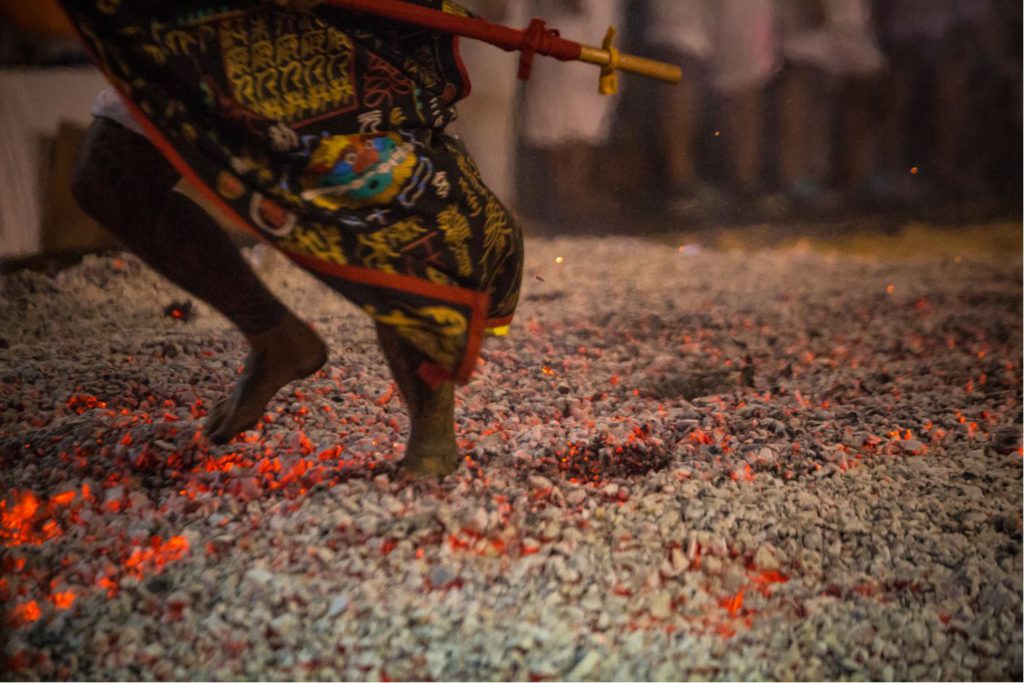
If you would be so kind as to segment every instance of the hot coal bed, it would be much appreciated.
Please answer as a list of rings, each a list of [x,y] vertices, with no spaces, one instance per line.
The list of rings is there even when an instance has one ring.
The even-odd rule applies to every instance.
[[[510,337],[488,343],[474,380],[459,393],[460,472],[439,483],[404,483],[396,476],[407,419],[364,316],[298,271],[265,256],[260,267],[273,287],[330,342],[333,356],[323,372],[288,388],[272,402],[259,428],[220,448],[201,437],[201,419],[239,371],[245,348],[224,320],[161,281],[129,255],[91,257],[54,277],[23,271],[2,276],[0,358],[3,653],[8,676],[17,679],[797,679],[1015,679],[1021,678],[1021,257],[858,258],[796,249],[731,254],[613,237],[531,241],[523,301]]]

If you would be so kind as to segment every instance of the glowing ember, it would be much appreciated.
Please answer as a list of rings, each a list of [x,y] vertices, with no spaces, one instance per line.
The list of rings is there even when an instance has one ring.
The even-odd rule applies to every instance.
[[[730,473],[730,478],[734,481],[753,481],[755,477],[752,469],[749,463],[745,463],[741,469],[737,469]]]
[[[112,580],[108,577],[101,577],[96,583],[107,591],[108,597],[113,597],[117,595],[119,589],[117,583]]]
[[[634,426],[624,440],[609,433],[595,435],[588,443],[570,441],[564,447],[547,452],[541,460],[541,464],[554,464],[558,472],[569,476],[570,480],[597,483],[607,478],[628,477],[659,471],[668,466],[670,454],[662,441],[651,437],[649,426]]]
[[[743,604],[744,590],[742,589],[734,595],[721,601],[721,606],[726,609],[730,616],[734,617],[738,615],[742,609]]]
[[[71,410],[80,415],[88,410],[99,409],[106,409],[107,403],[99,400],[93,395],[81,393],[76,393],[69,398],[67,402],[67,407]]]
[[[16,418],[0,501],[2,627],[17,630],[1,664],[23,666],[18,678],[60,679],[140,672],[146,677],[200,676],[189,661],[216,662],[215,677],[244,677],[248,662],[295,661],[294,667],[272,664],[263,677],[385,678],[427,671],[424,654],[388,660],[389,670],[355,665],[363,625],[388,620],[394,611],[423,613],[436,633],[459,633],[461,614],[473,613],[465,647],[495,654],[494,662],[511,660],[487,634],[513,623],[536,643],[533,614],[520,606],[579,603],[587,615],[581,629],[552,609],[544,628],[569,628],[580,657],[564,658],[566,669],[546,663],[544,678],[609,678],[601,648],[636,633],[637,668],[621,668],[627,676],[733,678],[731,647],[717,639],[737,637],[766,656],[765,676],[808,677],[795,668],[770,667],[774,647],[767,645],[778,628],[798,652],[815,652],[813,642],[830,630],[795,628],[808,614],[825,617],[841,640],[849,626],[871,638],[891,639],[888,616],[916,590],[907,633],[939,631],[956,638],[965,626],[958,598],[942,603],[948,571],[935,582],[927,569],[1005,555],[1008,542],[1020,534],[1013,508],[988,500],[1000,496],[998,484],[1020,472],[1018,331],[985,299],[1019,294],[965,263],[956,274],[971,277],[974,293],[931,286],[941,280],[912,271],[858,264],[857,280],[844,279],[842,258],[811,274],[814,287],[788,274],[781,285],[766,268],[744,281],[738,260],[726,269],[711,249],[701,254],[702,269],[682,269],[678,260],[698,251],[680,240],[650,252],[661,277],[703,269],[705,263],[728,279],[733,272],[744,295],[761,288],[771,295],[746,303],[731,291],[699,281],[657,282],[657,296],[635,300],[607,285],[585,310],[558,308],[585,298],[574,294],[577,274],[554,264],[558,251],[548,248],[539,263],[555,266],[559,282],[538,287],[525,298],[521,337],[488,346],[477,389],[459,392],[460,471],[440,484],[406,483],[395,476],[408,424],[394,384],[376,359],[338,355],[336,365],[274,398],[257,429],[215,447],[201,433],[210,398],[225,391],[219,371],[235,367],[244,349],[214,328],[176,329],[173,345],[185,349],[173,364],[145,349],[165,349],[120,329],[81,377],[83,389],[53,389],[60,379],[31,388],[20,363],[0,378],[0,412]],[[891,663],[897,676],[911,665],[870,648],[849,658],[820,657],[825,676],[877,677]],[[878,568],[873,536],[881,528],[892,540],[884,573],[911,560],[919,587],[888,578],[863,580]],[[995,601],[1011,594],[982,571],[978,595]],[[531,674],[497,666],[477,669],[496,679]],[[1010,651],[1007,637],[986,635],[985,651]],[[684,650],[697,649],[709,669],[686,668]],[[975,296],[980,301],[970,316],[950,308]],[[411,581],[374,581],[403,566]],[[956,528],[958,543],[928,542]],[[457,677],[466,673],[446,664],[436,677]],[[471,590],[447,597],[464,575]],[[901,497],[921,494],[911,515]],[[78,633],[88,633],[84,648],[72,649]],[[336,337],[328,315],[317,318]]]
[[[164,315],[183,322],[187,322],[191,320],[193,316],[193,303],[189,300],[184,301],[175,301],[165,307],[163,311]]]
[[[52,594],[51,596],[51,600],[57,609],[69,609],[75,601],[76,597],[75,593],[72,591],[64,591]]]
[[[141,578],[143,567],[150,566],[160,570],[168,562],[181,559],[189,549],[187,540],[181,536],[176,536],[164,541],[159,536],[152,536],[148,547],[134,549],[124,563],[125,567],[131,575]]]
[[[18,626],[33,622],[39,619],[41,615],[41,611],[39,605],[34,599],[30,601],[17,606],[11,611],[10,620],[13,625]]]
[[[59,505],[66,505],[71,503],[74,499],[76,495],[76,491],[67,491],[54,496],[50,499],[52,503]]]
[[[383,406],[389,403],[395,393],[396,385],[394,382],[391,382],[388,387],[384,394],[382,394],[380,398],[377,399],[376,404],[380,406]]]
[[[702,429],[698,428],[691,432],[688,438],[692,444],[708,445],[714,443],[713,437],[702,430]]]
[[[60,527],[54,520],[42,518],[47,509],[42,507],[34,492],[13,490],[7,499],[0,501],[0,538],[5,546],[12,547],[24,544],[38,545],[60,534]]]

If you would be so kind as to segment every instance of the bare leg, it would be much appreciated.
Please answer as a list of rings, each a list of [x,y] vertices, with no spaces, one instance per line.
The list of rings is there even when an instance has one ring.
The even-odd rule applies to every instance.
[[[780,126],[781,132],[779,163],[779,182],[783,189],[789,189],[810,178],[808,127],[811,119],[810,110],[809,74],[807,69],[799,67],[790,67],[782,79],[782,101]]]
[[[665,97],[661,107],[656,111],[661,143],[665,151],[666,163],[670,190],[682,192],[692,190],[697,180],[696,157],[694,153],[700,107],[699,86],[696,79],[686,78],[674,88],[666,90]]]
[[[884,95],[881,99],[884,105],[880,137],[880,160],[883,171],[897,177],[906,173],[907,169],[906,140],[907,124],[912,108],[912,76],[908,68],[895,64],[891,68],[883,87]]]
[[[445,382],[435,391],[415,373],[424,357],[399,336],[393,328],[377,324],[377,334],[381,347],[410,414],[410,431],[404,460],[400,463],[405,473],[414,478],[442,477],[452,473],[458,468],[459,458],[454,432],[454,382]]]
[[[843,126],[842,163],[840,179],[846,188],[858,188],[866,185],[873,169],[877,154],[877,130],[871,105],[871,95],[876,87],[876,82],[866,78],[854,78],[845,85],[843,96]]]
[[[214,443],[222,443],[256,424],[271,397],[285,384],[313,373],[326,362],[326,348],[318,335],[289,311],[259,280],[229,238],[205,211],[173,189],[180,176],[147,139],[111,121],[97,119],[91,127],[75,172],[72,190],[83,209],[125,243],[133,252],[167,279],[216,308],[242,331],[252,348],[242,376],[231,395],[214,408],[205,429]]]
[[[563,144],[550,150],[550,160],[554,186],[559,189],[549,201],[554,201],[553,212],[555,219],[561,223],[563,228],[589,230],[596,224],[600,224],[618,215],[620,207],[604,188],[596,187],[594,181],[594,170],[596,166],[597,148],[588,142],[578,141]]]
[[[749,90],[738,92],[727,98],[725,108],[725,120],[730,143],[731,180],[739,193],[751,193],[761,188],[761,168],[764,131],[763,108],[763,94],[761,88],[754,88]]]
[[[963,59],[948,59],[936,72],[937,81],[935,162],[938,179],[946,188],[955,188],[961,185],[961,175],[964,170],[961,160],[962,143],[970,104],[973,100],[968,94],[970,90],[970,70]]]

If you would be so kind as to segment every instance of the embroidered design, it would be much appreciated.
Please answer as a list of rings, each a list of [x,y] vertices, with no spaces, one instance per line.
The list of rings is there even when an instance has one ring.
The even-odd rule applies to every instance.
[[[384,324],[391,325],[447,375],[464,382],[473,370],[484,331],[491,321],[505,325],[517,302],[522,265],[522,238],[517,224],[485,185],[462,144],[443,130],[455,117],[454,105],[467,90],[451,36],[326,8],[315,14],[298,14],[261,0],[199,0],[183,4],[152,0],[61,0],[106,75],[149,121],[154,144],[220,206],[260,232],[268,241]],[[466,11],[448,0],[408,0],[432,8],[462,14]]]

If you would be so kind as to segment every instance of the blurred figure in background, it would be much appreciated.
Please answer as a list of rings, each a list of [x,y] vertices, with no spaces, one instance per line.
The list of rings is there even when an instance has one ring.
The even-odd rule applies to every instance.
[[[685,79],[680,86],[651,91],[649,105],[631,110],[628,125],[657,124],[649,161],[661,169],[670,212],[677,217],[728,219],[833,214],[843,209],[927,208],[937,204],[926,200],[998,199],[992,192],[1009,193],[1020,181],[1020,160],[1015,151],[1021,132],[1020,2],[1013,0],[640,0],[629,9],[647,7],[644,41],[652,56],[683,64]]]
[[[698,161],[698,140],[703,124],[702,118],[708,99],[708,82],[714,46],[710,28],[711,8],[706,0],[653,0],[651,7],[650,28],[647,38],[662,60],[679,63],[684,72],[684,79],[676,86],[659,91],[661,102],[656,110],[658,146],[662,153],[666,188],[668,195],[667,208],[677,215],[692,215],[718,206],[720,197],[716,189],[702,178]]]
[[[871,94],[885,66],[885,60],[873,32],[870,0],[777,0],[781,50],[786,65],[779,84],[779,147],[777,179],[784,208],[817,211],[835,210],[840,198],[827,187],[834,179],[842,189],[855,191],[867,182],[875,163],[876,137],[870,118]]]
[[[616,200],[595,184],[597,166],[595,155],[609,137],[616,98],[598,95],[598,75],[593,66],[579,63],[564,63],[549,59],[537,59],[533,65],[532,75],[525,87],[521,125],[521,133],[526,144],[541,151],[549,175],[549,192],[544,193],[541,218],[568,229],[591,229],[594,223],[615,216],[618,208]],[[623,4],[618,0],[526,0],[515,4],[518,15],[510,18],[513,25],[524,25],[529,16],[540,17],[567,38],[591,44],[599,43],[610,25],[620,24]]]
[[[974,147],[980,140],[970,135],[969,122],[979,114],[977,104],[984,101],[977,87],[985,82],[984,70],[995,68],[985,51],[995,28],[991,2],[984,0],[876,0],[881,37],[891,65],[882,96],[882,127],[880,169],[872,187],[880,198],[902,204],[914,204],[927,198],[931,191],[946,197],[976,195],[985,188]]]
[[[728,189],[741,203],[756,199],[763,189],[762,165],[765,127],[765,88],[781,67],[776,42],[776,24],[773,0],[652,0],[648,42],[682,61],[684,68],[684,84],[665,90],[658,112],[657,134],[664,153],[668,185],[672,198],[668,205],[677,213],[703,212],[720,200],[698,174],[696,143],[701,127],[700,116],[712,91],[721,99],[721,125],[717,127],[727,147],[725,172]]]

